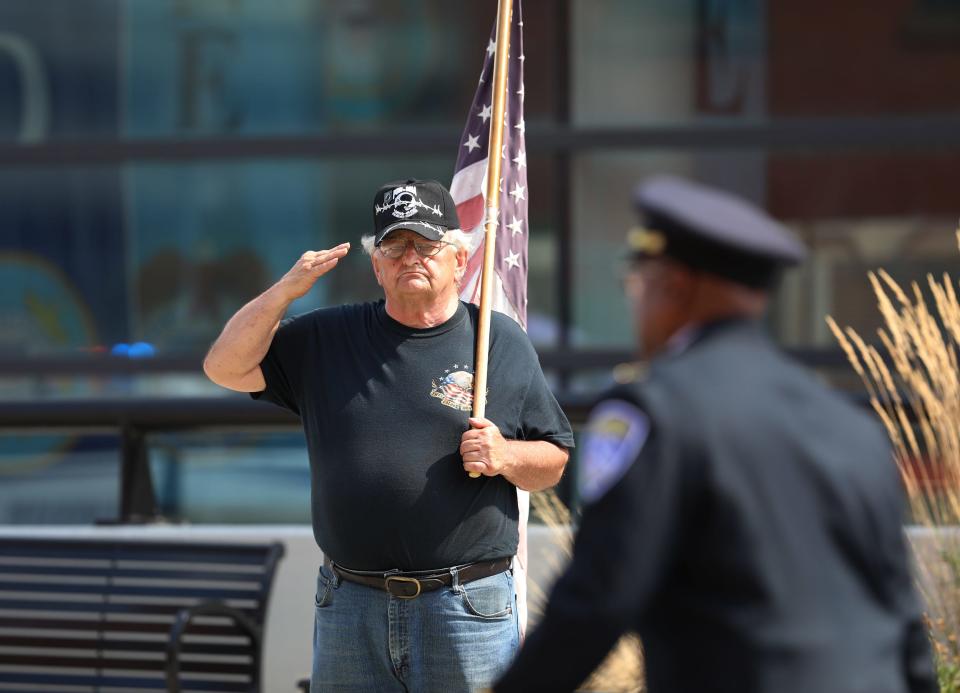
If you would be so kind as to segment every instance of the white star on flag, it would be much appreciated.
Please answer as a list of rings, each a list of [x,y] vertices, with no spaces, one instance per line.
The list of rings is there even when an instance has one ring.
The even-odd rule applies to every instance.
[[[526,168],[526,156],[525,151],[520,151],[517,156],[512,159],[517,164],[518,168]]]
[[[482,118],[484,125],[488,121],[492,114],[491,104],[486,104],[480,112],[480,117]]]
[[[478,137],[469,134],[467,142],[463,145],[471,151],[480,147],[478,140]]]
[[[523,222],[514,216],[513,221],[509,224],[507,226],[511,231],[514,235],[523,232],[522,226]]]
[[[510,191],[510,195],[515,197],[517,201],[525,199],[525,187],[520,185],[516,182],[514,189]]]
[[[505,262],[510,268],[515,269],[520,267],[520,258],[519,254],[514,252],[510,252],[504,259]]]
[[[492,39],[490,39],[488,44],[487,51],[488,56],[494,56],[496,49],[496,42]]]

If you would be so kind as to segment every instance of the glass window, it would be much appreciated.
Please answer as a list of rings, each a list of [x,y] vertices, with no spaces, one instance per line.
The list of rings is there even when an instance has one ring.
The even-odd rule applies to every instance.
[[[765,70],[767,35],[764,15],[766,3],[681,0],[658,0],[638,3],[632,0],[573,0],[571,7],[572,118],[575,125],[594,127],[634,127],[647,123],[672,123],[706,117],[755,117],[764,115],[766,92]]]
[[[759,120],[789,116],[870,116],[960,112],[960,28],[960,5],[949,0],[921,0],[910,3],[805,3],[714,0],[571,0],[572,111],[574,124],[593,127],[636,127],[645,123],[691,123],[720,118]]]
[[[635,338],[620,280],[623,245],[627,231],[639,223],[632,201],[633,189],[638,182],[649,176],[660,174],[682,175],[708,184],[719,185],[763,204],[766,187],[764,157],[758,154],[694,154],[662,152],[648,153],[602,151],[582,154],[573,158],[573,203],[572,208],[574,276],[572,344],[577,347],[633,348]]]
[[[81,2],[66,0],[43,0],[29,3],[0,2],[0,142],[38,143],[48,140],[84,137],[109,137],[119,130],[121,89],[118,79],[117,57],[119,53],[119,3],[115,0],[92,0]]]
[[[8,354],[41,354],[53,352],[74,352],[122,340],[129,330],[124,254],[126,248],[118,171],[104,168],[63,168],[0,169],[0,324],[0,352]]]
[[[882,323],[866,273],[883,267],[904,287],[915,281],[925,286],[928,272],[939,278],[945,271],[954,274],[958,262],[955,182],[960,174],[960,152],[947,151],[937,153],[776,155],[768,160],[768,197],[772,211],[801,234],[811,249],[809,261],[785,283],[780,302],[780,335],[785,344],[800,347],[835,347],[835,341],[824,320],[827,314],[869,338]]]
[[[386,180],[411,176],[449,181],[452,165],[449,159],[423,158],[402,160],[217,162],[129,165],[119,173],[110,168],[0,170],[0,284],[0,314],[5,325],[0,342],[0,350],[9,354],[82,354],[91,350],[110,351],[118,344],[147,343],[155,354],[203,353],[234,312],[282,276],[305,250],[328,248],[347,239],[355,245],[346,260],[290,308],[293,315],[320,306],[377,299],[382,296],[358,240],[372,230],[370,206],[375,189]],[[529,288],[531,313],[554,326],[538,333],[543,343],[556,339],[556,238],[551,165],[545,157],[530,158],[531,222]]]
[[[899,281],[925,283],[927,272],[938,276],[957,267],[955,180],[960,176],[960,154],[947,151],[939,153],[857,154],[640,154],[604,153],[580,155],[574,159],[574,237],[575,277],[573,342],[581,346],[626,347],[633,345],[633,336],[616,269],[626,229],[637,223],[630,193],[637,180],[659,173],[680,174],[734,191],[766,208],[793,229],[810,247],[810,258],[801,268],[787,273],[776,297],[770,321],[774,332],[785,345],[802,349],[836,347],[824,319],[827,314],[869,336],[881,323],[866,275],[869,270],[884,267]]]
[[[559,292],[565,289],[559,285],[559,268],[560,221],[557,217],[556,193],[557,175],[553,158],[541,155],[535,155],[528,158],[528,177],[529,199],[528,218],[530,231],[528,241],[528,276],[527,280],[528,302],[527,328],[530,339],[536,347],[553,347],[558,343],[561,327],[559,319]]]
[[[32,3],[2,3],[0,14],[0,141],[40,142],[66,138],[110,136],[140,138],[210,135],[227,136],[293,135],[443,127],[459,132],[474,92],[495,14],[496,3],[452,3],[441,0],[408,0],[402,3],[379,0],[272,0],[268,2],[237,2],[233,0],[84,0],[42,0]],[[545,78],[531,81],[525,104],[531,121],[550,120],[557,102],[552,64],[556,57],[555,14],[548,0],[526,3],[536,21],[529,24],[525,46],[528,59]]]
[[[113,520],[117,517],[119,498],[119,438],[115,435],[53,434],[0,430],[0,524],[91,524],[99,520]]]
[[[302,431],[245,430],[239,431],[216,431],[152,434],[147,437],[151,472],[161,514],[168,520],[195,523],[310,523],[310,474],[306,448]]]
[[[447,172],[446,162],[433,161],[401,162],[259,162],[130,166],[125,175],[128,188],[129,247],[126,264],[132,293],[130,309],[130,339],[148,341],[162,351],[203,352],[233,313],[281,277],[305,251],[329,248],[345,240],[354,243],[350,255],[332,272],[321,279],[309,294],[292,305],[292,315],[320,306],[370,299],[377,289],[359,243],[361,235],[371,231],[373,193],[386,176],[415,174],[433,178]]]
[[[232,313],[283,275],[305,250],[325,248],[348,239],[356,244],[348,259],[291,309],[296,313],[322,305],[375,298],[379,293],[358,243],[361,235],[371,230],[372,193],[385,180],[411,175],[449,180],[452,163],[442,159],[297,162],[298,161],[131,165],[120,172],[110,168],[0,170],[0,305],[0,351],[10,354],[81,354],[91,350],[109,350],[121,343],[146,342],[158,353],[205,351]]]

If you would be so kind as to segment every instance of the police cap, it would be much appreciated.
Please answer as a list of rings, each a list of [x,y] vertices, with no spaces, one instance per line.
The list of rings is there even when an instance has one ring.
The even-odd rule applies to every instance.
[[[754,288],[768,288],[774,284],[782,268],[798,264],[806,255],[806,248],[789,230],[752,204],[731,194],[674,177],[661,176],[644,181],[635,189],[634,200],[645,226],[630,230],[627,240],[628,251],[633,259],[667,256],[692,268],[714,274]]]

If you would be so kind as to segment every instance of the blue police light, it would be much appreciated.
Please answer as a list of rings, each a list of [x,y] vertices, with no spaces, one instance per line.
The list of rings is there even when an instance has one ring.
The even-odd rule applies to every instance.
[[[155,347],[149,343],[140,341],[131,344],[128,351],[128,357],[132,359],[147,358],[154,356],[156,352]]]

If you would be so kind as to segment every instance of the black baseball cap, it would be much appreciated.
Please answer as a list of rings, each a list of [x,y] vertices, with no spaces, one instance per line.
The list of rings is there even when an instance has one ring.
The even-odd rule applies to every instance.
[[[642,218],[643,227],[632,229],[627,236],[628,252],[633,259],[667,256],[692,268],[711,273],[754,288],[771,288],[783,269],[801,262],[806,257],[806,247],[789,230],[752,203],[726,192],[675,177],[659,176],[645,181],[635,188],[634,202]]]
[[[375,245],[379,246],[383,239],[393,231],[403,229],[413,231],[428,239],[436,241],[440,240],[447,231],[461,228],[455,204],[448,190],[439,181],[408,179],[386,183],[377,191],[374,201],[374,215]]]

